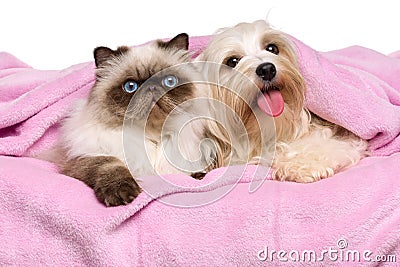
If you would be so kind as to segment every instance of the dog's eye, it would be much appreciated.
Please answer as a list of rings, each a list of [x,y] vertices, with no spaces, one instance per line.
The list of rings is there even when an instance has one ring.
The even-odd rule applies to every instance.
[[[162,81],[163,85],[169,88],[172,88],[176,86],[178,82],[178,78],[175,76],[171,75],[167,75],[167,77],[166,75]]]
[[[266,48],[266,52],[267,51],[274,54],[278,55],[279,54],[279,50],[277,46],[274,44],[268,44]]]
[[[139,86],[138,87],[138,83],[133,80],[127,80],[123,85],[123,87],[124,91],[128,93],[132,93],[136,91],[137,90]]]
[[[238,63],[239,63],[240,60],[241,59],[235,56],[233,57],[229,57],[231,58],[226,59],[225,64],[226,65],[232,68],[235,68]]]

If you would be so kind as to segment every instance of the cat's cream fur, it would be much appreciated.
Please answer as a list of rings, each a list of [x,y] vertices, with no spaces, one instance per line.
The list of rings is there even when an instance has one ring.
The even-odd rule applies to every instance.
[[[126,204],[132,201],[140,191],[138,178],[148,175],[178,173],[190,174],[204,171],[209,165],[208,159],[200,155],[199,146],[205,123],[201,120],[192,120],[193,116],[208,110],[208,105],[190,100],[207,95],[207,86],[194,84],[191,80],[199,80],[199,72],[190,62],[190,55],[187,50],[188,46],[188,35],[180,34],[168,42],[158,41],[139,47],[121,47],[114,51],[105,47],[100,47],[95,50],[96,70],[96,82],[88,98],[81,101],[64,121],[61,130],[61,134],[56,150],[58,154],[57,159],[63,173],[81,180],[94,189],[97,197],[108,206]],[[138,90],[130,94],[122,89],[126,80],[136,81],[141,84]],[[167,87],[161,82],[167,75],[173,75],[181,82],[172,89]]]

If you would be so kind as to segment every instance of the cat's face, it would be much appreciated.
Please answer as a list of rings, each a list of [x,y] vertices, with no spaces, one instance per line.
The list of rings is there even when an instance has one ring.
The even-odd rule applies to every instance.
[[[104,47],[95,48],[94,54],[97,68],[95,84],[89,98],[89,104],[96,106],[99,118],[104,123],[113,127],[122,125],[125,116],[138,121],[145,120],[155,127],[164,121],[167,115],[179,104],[193,97],[195,88],[191,81],[196,74],[196,70],[190,67],[190,64],[180,65],[189,62],[188,45],[188,35],[180,34],[168,42],[158,41],[148,45],[132,48],[124,46],[114,50]]]

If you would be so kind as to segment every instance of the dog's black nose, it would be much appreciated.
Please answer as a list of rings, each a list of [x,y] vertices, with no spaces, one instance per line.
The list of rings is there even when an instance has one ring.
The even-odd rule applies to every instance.
[[[265,81],[270,81],[275,77],[276,73],[276,67],[271,63],[263,63],[259,65],[256,70],[256,74]]]

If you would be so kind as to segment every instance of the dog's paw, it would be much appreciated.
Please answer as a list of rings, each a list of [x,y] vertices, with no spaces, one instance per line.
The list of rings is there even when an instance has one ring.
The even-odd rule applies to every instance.
[[[138,196],[141,191],[139,186],[130,174],[125,172],[111,172],[110,176],[104,177],[97,179],[94,189],[97,198],[103,203],[107,206],[113,206],[126,205],[130,203]]]
[[[273,176],[275,180],[284,181],[291,181],[301,183],[309,183],[321,180],[322,179],[327,178],[334,175],[334,171],[332,168],[324,166],[290,166],[290,164],[286,164],[288,165],[277,167],[279,166],[275,166],[275,171],[273,172]]]

